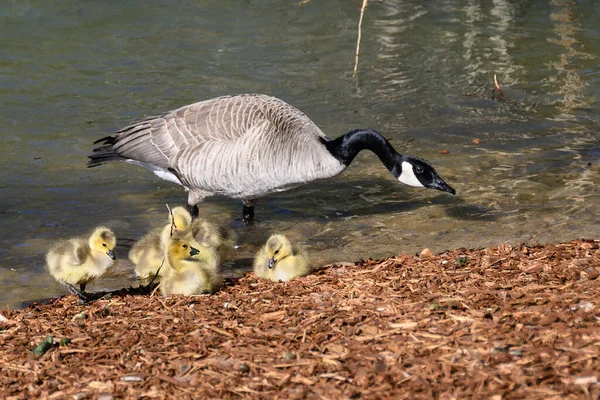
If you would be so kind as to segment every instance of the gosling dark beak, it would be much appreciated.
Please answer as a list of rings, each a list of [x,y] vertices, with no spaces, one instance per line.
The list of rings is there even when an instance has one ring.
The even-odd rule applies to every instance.
[[[199,250],[195,248],[190,246],[190,256],[193,256],[199,254],[200,252]]]
[[[116,260],[116,256],[114,251],[113,250],[109,250],[107,253],[107,254],[112,260]]]
[[[269,262],[268,265],[269,269],[272,269],[274,266],[276,262],[277,261],[273,258],[269,258]]]
[[[434,181],[426,186],[429,188],[436,189],[450,193],[454,195],[456,193],[455,189],[450,186],[443,180],[438,176],[437,176],[432,180]]]

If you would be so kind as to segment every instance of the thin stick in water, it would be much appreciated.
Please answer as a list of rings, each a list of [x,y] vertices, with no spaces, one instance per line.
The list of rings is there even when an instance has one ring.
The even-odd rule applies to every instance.
[[[353,73],[353,78],[357,77],[357,72],[359,57],[360,44],[361,38],[362,22],[365,8],[366,8],[368,1],[369,0],[363,0],[362,5],[360,12],[360,16],[358,26],[358,33],[355,58],[355,63]]]

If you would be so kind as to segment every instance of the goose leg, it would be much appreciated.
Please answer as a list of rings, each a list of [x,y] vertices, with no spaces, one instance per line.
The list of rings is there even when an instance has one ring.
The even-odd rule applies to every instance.
[[[243,218],[243,222],[247,225],[251,225],[253,224],[254,214],[254,207],[252,206],[248,207],[250,206],[243,205],[243,211],[242,209]]]
[[[257,200],[243,200],[243,211],[242,209],[243,220],[244,224],[248,225],[252,225],[253,224],[254,216],[254,207],[257,202]]]
[[[186,206],[187,211],[191,213],[192,218],[197,218],[199,214],[199,209],[197,205],[195,203],[193,206],[188,203]]]

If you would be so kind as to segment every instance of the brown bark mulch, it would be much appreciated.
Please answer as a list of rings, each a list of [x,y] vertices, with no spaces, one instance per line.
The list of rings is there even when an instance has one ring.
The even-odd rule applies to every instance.
[[[440,398],[444,399],[481,398],[497,399],[600,398],[600,240],[581,240],[557,245],[512,246],[475,250],[460,249],[435,255],[400,255],[389,259],[325,268],[313,275],[286,283],[263,282],[250,274],[229,284],[215,295],[164,298],[123,292],[87,305],[78,305],[75,296],[65,296],[46,304],[34,304],[24,310],[1,310],[0,327],[0,398],[238,398]],[[38,347],[49,336],[45,350]]]

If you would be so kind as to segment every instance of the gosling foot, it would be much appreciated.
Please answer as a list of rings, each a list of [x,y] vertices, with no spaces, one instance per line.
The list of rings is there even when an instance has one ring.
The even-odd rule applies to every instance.
[[[65,286],[69,292],[70,292],[75,295],[79,298],[78,303],[79,304],[89,304],[90,300],[90,296],[82,291],[81,291],[74,286],[68,283],[65,283]]]

